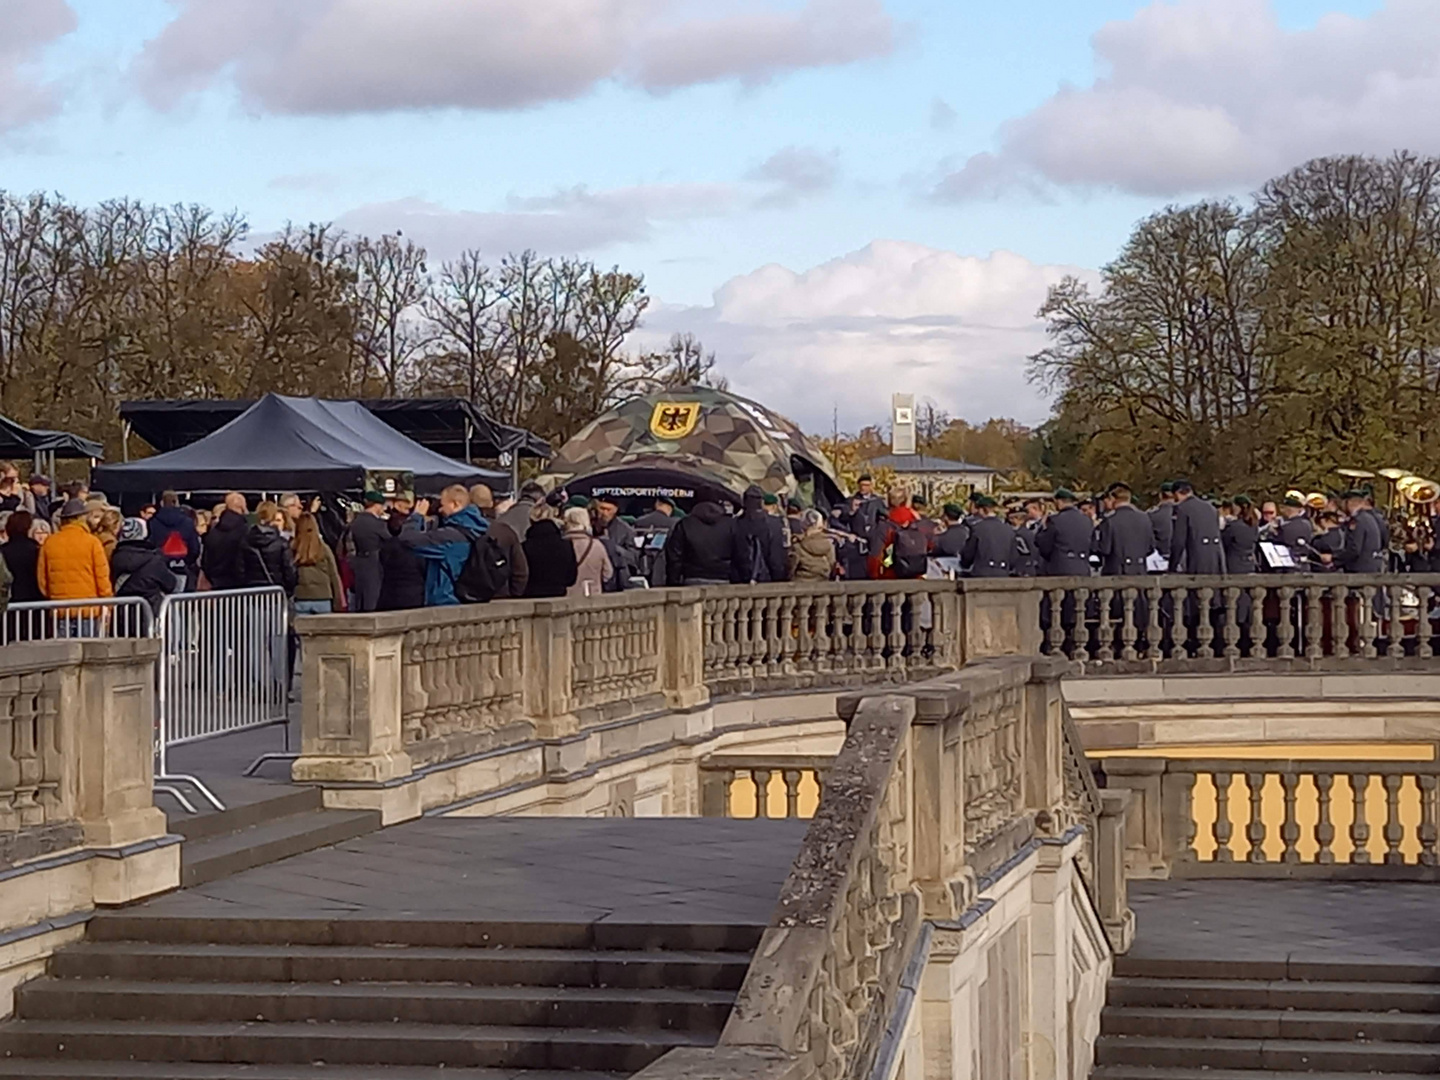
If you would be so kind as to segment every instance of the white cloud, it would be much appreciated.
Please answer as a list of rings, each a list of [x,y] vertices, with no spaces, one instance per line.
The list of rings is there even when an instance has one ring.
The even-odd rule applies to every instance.
[[[1004,125],[998,154],[979,154],[938,184],[933,194],[942,201],[989,197],[999,185],[1021,182],[1110,188],[1163,197],[1256,184],[1313,157],[1337,153],[1440,152],[1440,4],[1432,0],[1392,0],[1366,19],[1329,13],[1308,29],[1283,29],[1269,0],[1179,0],[1152,3],[1131,18],[1106,25],[1091,40],[1098,64],[1106,73],[1085,88],[1064,87],[1033,111]]]
[[[496,256],[533,248],[542,254],[564,255],[597,250],[616,244],[649,240],[657,224],[725,213],[736,201],[736,188],[725,184],[643,185],[596,191],[580,186],[540,197],[512,197],[503,211],[455,210],[417,198],[365,205],[342,214],[335,223],[348,232],[372,236],[399,230],[425,247],[434,259],[451,258],[463,250],[474,249]]]
[[[787,146],[773,154],[748,175],[748,179],[770,187],[756,202],[757,207],[791,207],[803,198],[821,194],[833,188],[838,178],[840,169],[838,150],[826,153],[810,148]]]
[[[175,0],[182,10],[145,48],[136,71],[149,100],[161,107],[230,74],[247,104],[258,110],[283,113],[344,113],[437,108],[508,109],[579,97],[609,78],[654,92],[732,78],[751,85],[795,69],[841,64],[888,53],[893,45],[892,26],[880,0],[809,0],[798,10],[772,8],[776,0],[714,0],[700,19],[680,0],[214,0]]]
[[[1040,265],[1004,250],[979,258],[905,242],[878,240],[861,249],[801,273],[774,264],[732,279],[717,290],[710,307],[653,309],[644,332],[658,342],[674,331],[693,331],[713,350],[735,389],[772,406],[814,430],[829,429],[834,408],[844,428],[883,421],[892,392],[910,392],[930,397],[953,414],[976,419],[1002,415],[1033,423],[1043,420],[1049,411],[1039,392],[1025,381],[1025,358],[1045,345],[1043,326],[1035,317],[1049,287],[1070,272],[1093,282],[1095,274],[1073,267]]]
[[[76,29],[75,15],[66,0],[0,0],[0,133],[16,129],[52,115],[60,106],[60,89],[55,83],[45,81],[33,71],[42,49]]]

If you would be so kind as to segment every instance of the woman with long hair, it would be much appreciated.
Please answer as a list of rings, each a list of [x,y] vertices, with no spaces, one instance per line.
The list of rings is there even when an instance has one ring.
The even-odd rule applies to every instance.
[[[305,512],[299,516],[291,545],[298,578],[294,595],[296,614],[326,614],[345,610],[345,593],[334,554],[322,537],[317,520],[313,513]]]
[[[1235,516],[1227,522],[1221,532],[1221,543],[1228,575],[1253,574],[1257,572],[1260,517],[1248,495],[1239,494],[1232,501]]]

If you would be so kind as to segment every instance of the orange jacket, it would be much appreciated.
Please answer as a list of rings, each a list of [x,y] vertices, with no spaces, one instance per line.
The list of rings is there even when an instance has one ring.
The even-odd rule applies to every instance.
[[[89,531],[82,518],[66,524],[42,545],[37,566],[37,579],[42,592],[48,599],[63,600],[113,596],[109,565],[101,541]]]

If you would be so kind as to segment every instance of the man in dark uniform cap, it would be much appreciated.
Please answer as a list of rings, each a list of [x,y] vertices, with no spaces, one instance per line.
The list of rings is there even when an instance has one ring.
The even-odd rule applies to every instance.
[[[1060,488],[1053,493],[1057,509],[1039,529],[1035,538],[1035,546],[1042,561],[1040,573],[1046,576],[1090,576],[1089,556],[1095,527],[1091,519],[1077,508],[1075,494],[1066,488]]]
[[[1172,482],[1166,481],[1160,485],[1158,503],[1147,512],[1152,528],[1154,549],[1168,558],[1171,548],[1175,507],[1175,486]]]
[[[1195,496],[1191,483],[1182,479],[1174,484],[1176,500],[1174,512],[1174,521],[1169,556],[1169,572],[1195,575],[1221,575],[1224,571],[1220,532],[1219,516],[1214,506]]]
[[[970,530],[963,521],[964,513],[961,507],[954,503],[946,503],[943,507],[944,528],[936,538],[936,550],[939,555],[958,558],[963,552]]]
[[[1111,485],[1107,493],[1115,508],[1097,527],[1094,544],[1094,553],[1101,559],[1101,574],[1108,576],[1137,576],[1146,573],[1146,560],[1154,548],[1154,533],[1151,519],[1132,504],[1132,490],[1127,484],[1121,482]]]
[[[991,496],[981,494],[972,501],[979,515],[971,528],[971,533],[962,552],[962,564],[969,569],[972,577],[981,578],[1010,577],[1023,557],[1023,542],[1014,528],[996,515],[996,502]]]
[[[1365,506],[1366,494],[1358,489],[1345,492],[1345,506],[1350,519],[1346,527],[1345,547],[1336,561],[1346,573],[1367,574],[1383,573],[1384,561],[1383,535],[1375,515],[1369,512]]]
[[[1295,495],[1288,495],[1284,499],[1280,508],[1281,521],[1275,531],[1275,542],[1289,548],[1295,565],[1295,572],[1310,572],[1315,570],[1310,561],[1313,524],[1306,515],[1304,501]]]

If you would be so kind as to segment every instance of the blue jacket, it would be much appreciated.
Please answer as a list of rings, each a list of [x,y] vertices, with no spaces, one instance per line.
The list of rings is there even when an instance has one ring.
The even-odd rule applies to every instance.
[[[201,552],[201,541],[194,524],[189,517],[180,507],[160,506],[149,523],[148,538],[154,548],[161,549],[171,533],[178,533],[184,541],[186,548],[185,563],[190,566],[198,562]]]
[[[425,606],[446,606],[459,604],[454,587],[468,557],[472,542],[488,532],[488,523],[477,508],[469,505],[453,516],[441,519],[436,526],[426,531],[403,531],[398,539],[426,561]]]

